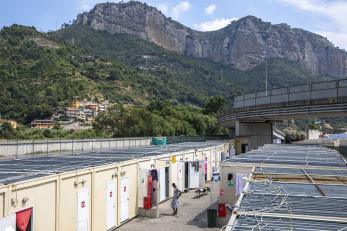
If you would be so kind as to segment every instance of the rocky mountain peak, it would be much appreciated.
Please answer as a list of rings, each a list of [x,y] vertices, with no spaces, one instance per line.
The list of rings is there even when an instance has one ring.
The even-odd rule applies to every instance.
[[[347,77],[347,53],[335,47],[325,37],[300,29],[293,29],[287,24],[281,24],[273,25],[253,16],[246,16],[217,31],[209,32],[202,32],[191,29],[167,17],[155,8],[140,2],[133,1],[125,3],[107,3],[97,4],[91,11],[78,15],[76,23],[88,25],[96,30],[103,30],[113,33],[126,33],[152,42],[169,50],[200,58],[205,58],[228,65],[235,69],[242,70],[249,70],[264,62],[266,58],[278,58],[298,62],[313,72],[319,74],[340,77]]]

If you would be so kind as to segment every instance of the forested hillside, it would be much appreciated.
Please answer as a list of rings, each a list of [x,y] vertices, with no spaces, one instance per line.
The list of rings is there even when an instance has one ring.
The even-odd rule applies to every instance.
[[[97,101],[106,98],[124,103],[125,102],[141,104],[146,100],[146,95],[141,84],[136,81],[140,78],[136,73],[120,63],[110,61],[104,58],[93,57],[92,58],[84,56],[82,51],[78,48],[51,41],[47,35],[38,32],[33,28],[15,25],[8,28],[4,28],[0,33],[0,101],[1,103],[0,112],[3,118],[15,119],[20,122],[28,123],[34,119],[47,118],[59,107],[64,107],[73,99],[93,98]]]
[[[92,99],[96,101],[107,99],[112,103],[118,103],[146,107],[151,102],[156,100],[167,101],[173,104],[185,104],[203,107],[210,96],[220,95],[228,102],[232,101],[233,97],[244,92],[264,89],[265,68],[263,64],[250,71],[236,71],[227,66],[204,59],[194,58],[168,51],[150,42],[124,34],[111,34],[107,32],[93,30],[86,26],[73,24],[66,25],[60,30],[46,34],[38,32],[35,28],[16,25],[3,28],[0,33],[0,111],[2,118],[15,120],[22,123],[27,124],[36,119],[49,118],[56,109],[65,107],[74,99]],[[312,75],[297,63],[276,59],[269,59],[269,85],[278,87],[301,83],[313,80],[320,80],[325,77]]]
[[[112,34],[105,31],[100,31],[94,30],[87,26],[83,25],[72,24],[50,34],[52,38],[59,42],[63,41],[68,44],[83,48],[88,54],[104,57],[123,63],[133,69],[146,80],[145,86],[149,88],[148,91],[168,99],[176,99],[180,102],[190,102],[194,104],[202,105],[206,96],[217,95],[222,95],[228,102],[232,101],[234,96],[243,92],[247,92],[265,89],[265,64],[262,64],[249,71],[239,71],[231,69],[229,66],[213,62],[209,60],[200,58],[194,58],[173,52],[168,51],[152,43],[124,33]],[[268,59],[269,87],[280,87],[325,79],[329,79],[329,77],[320,76],[312,73],[298,63],[280,59]]]

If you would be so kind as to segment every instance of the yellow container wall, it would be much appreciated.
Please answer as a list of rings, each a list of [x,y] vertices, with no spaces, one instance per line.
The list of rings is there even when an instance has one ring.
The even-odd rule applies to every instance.
[[[125,171],[125,175],[121,176],[119,176],[120,178],[124,177],[128,177],[129,181],[129,218],[134,218],[137,214],[137,207],[138,209],[137,202],[137,197],[138,177],[138,173],[137,168],[138,164],[134,163],[126,166],[121,166],[120,171]],[[118,197],[118,207],[120,210],[120,194]],[[118,209],[118,214],[120,214],[119,211]],[[120,216],[118,216],[119,218],[120,220]],[[118,187],[120,187],[119,184]]]
[[[193,152],[189,152],[189,153],[184,154],[184,161],[193,161],[194,159],[194,153]]]
[[[139,169],[145,169],[149,170],[151,169],[151,165],[154,165],[154,169],[155,167],[155,160],[153,157],[153,159],[146,161],[141,161],[139,164]]]
[[[221,170],[220,177],[221,178],[220,185],[220,189],[225,191],[224,197],[220,199],[220,202],[224,203],[235,204],[238,199],[240,197],[236,195],[236,175],[239,174],[249,174],[252,170],[252,168],[248,167],[241,167],[223,166]],[[233,183],[230,187],[228,184],[228,174],[233,174]]]
[[[170,159],[168,155],[167,157],[159,158],[158,159],[156,163],[156,168],[158,169],[168,167],[170,166]]]
[[[211,180],[212,168],[213,165],[217,167],[220,156],[220,152],[226,148],[221,146],[216,151],[215,147],[211,148],[200,149],[195,153],[192,149],[186,152],[172,153],[171,156],[176,156],[176,163],[172,163],[172,158],[168,155],[156,157],[147,157],[138,163],[137,160],[117,163],[116,164],[101,166],[87,170],[79,170],[30,181],[31,182],[21,182],[8,186],[6,195],[2,190],[0,194],[0,218],[6,215],[12,214],[22,209],[32,207],[34,208],[34,225],[35,231],[73,231],[77,230],[78,192],[85,190],[89,192],[88,204],[89,210],[89,216],[88,221],[89,231],[99,231],[106,230],[107,216],[107,185],[111,182],[115,182],[116,191],[116,206],[115,216],[116,226],[120,225],[120,179],[123,177],[128,177],[129,183],[129,211],[128,218],[133,218],[137,215],[138,201],[139,169],[151,169],[152,164],[157,169],[169,167],[169,183],[178,183],[178,177],[180,176],[184,186],[184,165],[185,161],[204,160],[207,156],[208,166],[208,180]],[[182,164],[181,173],[178,172],[178,164]],[[11,203],[11,199],[16,199],[17,204]],[[170,185],[169,196],[172,196],[172,189]],[[24,197],[26,201],[26,203],[22,203]]]
[[[4,202],[4,197],[5,199],[4,193],[1,193],[0,196],[0,219],[2,216],[3,218],[5,214],[4,213],[4,207],[5,203]]]
[[[200,152],[199,150],[196,154],[196,158],[195,156],[196,160],[204,160],[203,155],[203,151],[201,150]]]
[[[93,200],[93,230],[106,230],[107,224],[107,187],[108,183],[112,183],[118,184],[118,177],[111,177],[116,172],[116,168],[112,169],[97,172],[95,173],[94,184],[94,192],[92,196]],[[118,225],[117,218],[117,201],[118,203],[117,197],[118,187],[114,187],[116,188],[114,197],[116,201],[115,216],[116,225]]]
[[[17,204],[11,204],[9,214],[12,214],[18,211],[28,208],[33,207],[34,227],[34,231],[40,231],[55,230],[55,226],[56,202],[56,181],[46,183],[12,191],[11,194],[11,199],[17,200]]]
[[[84,175],[68,177],[61,180],[60,190],[60,194],[59,223],[59,230],[64,231],[73,231],[77,230],[77,198],[78,192],[84,190],[88,190],[89,194],[89,216],[90,218],[91,210],[90,196],[91,194],[91,174],[84,174]],[[89,219],[88,226],[91,227],[91,219]],[[85,181],[84,185],[80,182]],[[75,182],[79,183],[76,187]],[[37,219],[40,220],[42,219]]]

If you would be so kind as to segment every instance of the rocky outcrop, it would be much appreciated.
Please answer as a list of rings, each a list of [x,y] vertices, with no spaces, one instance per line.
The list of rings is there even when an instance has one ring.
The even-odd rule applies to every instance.
[[[266,58],[279,58],[288,60],[298,62],[315,73],[338,77],[347,76],[347,53],[337,48],[325,38],[319,35],[300,29],[294,29],[285,24],[274,25],[252,16],[248,16],[232,23],[226,27],[216,31],[210,32],[202,32],[191,29],[165,16],[155,8],[139,2],[132,1],[127,3],[109,3],[97,4],[91,11],[78,15],[76,23],[89,25],[96,30],[103,30],[113,33],[127,33],[152,42],[166,49],[196,57],[202,57],[229,65],[234,69],[243,70],[249,70],[262,63]]]

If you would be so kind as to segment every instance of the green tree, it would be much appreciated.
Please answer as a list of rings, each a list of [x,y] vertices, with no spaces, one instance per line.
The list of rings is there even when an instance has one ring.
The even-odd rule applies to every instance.
[[[0,125],[0,136],[1,138],[10,139],[14,138],[15,134],[15,130],[10,123],[6,122],[5,122]]]
[[[210,97],[205,105],[205,110],[203,111],[207,114],[214,113],[218,113],[222,108],[223,110],[224,104],[225,106],[225,101],[224,97],[220,96],[212,96],[214,97]]]

